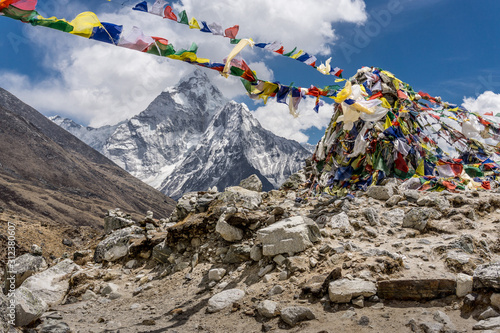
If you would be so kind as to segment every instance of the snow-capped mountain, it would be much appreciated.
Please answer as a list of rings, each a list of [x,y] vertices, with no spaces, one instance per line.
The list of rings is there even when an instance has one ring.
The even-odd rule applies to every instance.
[[[142,112],[128,121],[111,128],[87,129],[69,120],[54,119],[56,123],[92,146],[133,175],[174,198],[179,197],[185,192],[205,190],[215,185],[220,190],[227,186],[236,185],[243,179],[254,173],[261,179],[266,190],[278,187],[289,176],[303,166],[305,159],[312,154],[298,143],[277,136],[262,127],[245,105],[227,100],[202,71],[196,70],[193,75],[183,80],[175,87],[167,88]]]

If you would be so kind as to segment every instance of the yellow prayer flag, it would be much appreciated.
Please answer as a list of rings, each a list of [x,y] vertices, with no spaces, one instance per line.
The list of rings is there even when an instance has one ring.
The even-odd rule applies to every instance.
[[[418,163],[417,169],[416,170],[416,174],[420,176],[424,176],[425,174],[424,160],[422,158]]]
[[[391,109],[391,106],[385,97],[383,97],[379,99],[382,101],[382,104],[381,104],[384,108]]]
[[[91,36],[94,28],[101,26],[101,24],[98,18],[95,13],[91,12],[84,12],[80,14],[74,19],[70,23],[74,29],[69,33],[73,34],[88,38]]]
[[[297,53],[291,56],[290,57],[290,58],[295,59],[296,59],[301,56],[304,52],[303,50],[299,50]]]
[[[392,123],[390,118],[386,115],[386,120],[384,126],[384,130],[385,130],[392,126]]]
[[[200,30],[201,29],[199,25],[197,20],[193,17],[192,17],[189,22],[189,25],[190,29],[196,29]]]

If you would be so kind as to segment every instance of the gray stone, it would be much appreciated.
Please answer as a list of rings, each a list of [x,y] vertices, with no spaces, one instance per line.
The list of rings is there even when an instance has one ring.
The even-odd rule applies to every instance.
[[[217,294],[211,297],[208,302],[207,312],[214,313],[220,311],[236,302],[240,301],[245,295],[245,291],[238,289],[230,289]]]
[[[211,281],[219,281],[223,278],[226,273],[226,269],[222,268],[219,268],[215,269],[211,269],[208,274],[208,279]]]
[[[276,256],[273,259],[274,262],[279,266],[283,266],[286,262],[287,259],[282,255],[280,254]]]
[[[91,290],[87,290],[82,296],[82,300],[85,301],[87,301],[98,298],[97,297],[97,295]]]
[[[281,319],[290,326],[294,326],[298,323],[302,321],[308,320],[312,320],[316,318],[313,312],[309,308],[305,307],[297,306],[292,307],[287,307],[281,311]]]
[[[245,179],[240,182],[239,186],[248,190],[259,192],[262,192],[262,189],[263,185],[261,181],[257,175],[254,174],[249,177]]]
[[[15,324],[15,303],[11,303],[9,299],[13,299],[13,297],[9,298],[0,291],[0,332],[6,332],[8,331],[10,326],[9,322],[10,320],[12,324]]]
[[[485,311],[480,314],[478,318],[481,320],[490,319],[488,318],[496,317],[500,316],[500,314],[491,307],[488,307]]]
[[[281,294],[283,293],[285,289],[280,285],[276,285],[271,288],[272,289],[268,292],[268,296],[272,296]]]
[[[282,185],[280,189],[297,189],[299,188],[301,184],[305,183],[307,180],[305,174],[300,171],[296,173],[291,175]]]
[[[440,323],[432,322],[422,322],[419,326],[419,327],[423,332],[428,333],[440,333],[444,331],[444,325]]]
[[[217,222],[216,227],[216,232],[218,232],[223,239],[230,242],[234,242],[238,241],[242,239],[244,234],[242,230],[229,224],[222,218]]]
[[[69,259],[65,259],[56,265],[40,273],[38,273],[30,277],[23,282],[22,286],[30,290],[34,295],[42,300],[50,306],[59,305],[64,299],[69,289],[69,280],[72,274],[81,268]]]
[[[443,324],[448,330],[452,331],[456,330],[456,328],[451,319],[448,315],[441,311],[437,310],[438,311],[435,311],[433,315],[433,319],[437,322]]]
[[[251,250],[250,246],[243,244],[238,243],[236,244],[232,244],[230,247],[223,260],[223,263],[230,264],[238,264],[250,260],[250,252]]]
[[[39,327],[39,332],[42,333],[71,333],[71,330],[68,324],[64,322],[55,320],[51,320],[49,319],[41,325]]]
[[[360,296],[369,297],[375,295],[377,292],[377,288],[375,283],[358,279],[348,280],[350,279],[340,279],[330,283],[328,288],[330,300],[335,303],[346,303],[350,302],[352,298],[355,298]]]
[[[350,222],[349,223],[349,218],[347,214],[344,212],[340,213],[340,214],[333,216],[327,224],[329,227],[335,230],[339,230],[341,235],[345,237],[349,237],[353,234],[354,230]]]
[[[360,296],[352,300],[352,304],[357,307],[359,308],[363,308],[364,306],[364,297],[362,296]]]
[[[49,308],[46,302],[45,302],[39,297],[27,288],[22,286],[15,290],[14,297],[16,302],[15,309],[15,322],[16,326],[26,326],[38,319]]]
[[[113,292],[117,292],[119,288],[118,285],[117,285],[113,283],[107,283],[101,291],[101,294],[105,296],[106,296],[112,293]]]
[[[252,260],[257,262],[261,260],[263,256],[262,254],[262,250],[261,246],[255,245],[251,248],[250,253],[250,257]]]
[[[474,288],[492,288],[500,291],[500,262],[495,262],[497,263],[486,264],[478,266],[474,272],[473,279],[474,277]]]
[[[232,204],[236,206],[240,206],[250,210],[254,210],[258,208],[262,202],[262,198],[260,193],[253,191],[248,190],[244,188],[237,186],[225,188],[225,191],[218,198],[226,204]]]
[[[364,215],[371,226],[376,226],[380,224],[379,214],[378,213],[374,208],[370,207],[368,208],[367,208],[363,211]]]
[[[42,256],[43,252],[41,247],[36,244],[34,244],[31,246],[31,250],[30,253],[35,256]]]
[[[267,318],[271,318],[275,317],[280,314],[278,303],[273,301],[268,300],[264,300],[266,301],[260,302],[257,306],[257,310],[260,315]]]
[[[392,224],[401,225],[403,220],[405,216],[405,213],[403,209],[397,208],[392,210],[386,211],[381,214],[381,218],[387,222],[388,223]]]
[[[417,202],[420,197],[420,193],[416,190],[408,190],[404,192],[404,197],[405,197],[407,201],[412,202]]]
[[[271,264],[264,267],[259,270],[258,275],[260,277],[262,277],[274,270],[274,265]]]
[[[378,186],[374,185],[376,186],[369,186],[366,193],[369,197],[379,200],[387,200],[394,194],[392,186]]]
[[[145,240],[146,238],[141,228],[137,226],[132,226],[127,228],[116,230],[98,244],[94,254],[94,261],[97,263],[104,261],[112,262],[120,259],[128,255],[132,240],[137,239],[141,239]]]
[[[154,247],[152,253],[152,257],[156,262],[160,264],[164,264],[169,263],[169,258],[173,252],[173,251],[167,244],[165,240],[155,246]]]
[[[440,195],[437,195],[433,194],[431,195],[423,196],[418,199],[416,203],[420,206],[432,207],[436,207],[439,211],[443,211],[451,206],[449,200],[444,197]]]
[[[119,209],[109,210],[107,214],[104,218],[104,230],[106,234],[107,234],[115,230],[124,228],[129,227],[135,224],[134,221],[129,218],[128,219],[124,213]]]
[[[178,201],[173,215],[180,221],[184,219],[189,213],[194,211],[195,209],[198,196],[198,192],[188,192],[183,195]]]
[[[404,199],[401,195],[393,195],[385,202],[386,207],[392,207],[398,204],[398,203]]]
[[[297,272],[295,271],[303,272],[307,271],[309,267],[309,259],[306,257],[298,256],[295,256],[287,258],[286,262],[288,270],[292,273]]]
[[[490,297],[490,304],[498,309],[500,309],[500,293],[493,293]]]
[[[487,318],[489,319],[479,321],[476,325],[473,326],[473,330],[488,330],[500,328],[500,317],[495,317],[491,318]]]
[[[301,252],[310,247],[321,239],[320,231],[314,221],[308,218],[300,216],[289,218],[257,231],[257,241],[262,244],[263,252],[263,256],[274,256],[283,253],[296,253]]]
[[[463,297],[468,294],[472,292],[473,288],[473,277],[469,275],[461,273],[457,275],[457,282],[456,295],[459,297]]]
[[[403,221],[403,228],[412,228],[423,232],[426,227],[429,220],[430,219],[435,217],[434,210],[430,208],[412,208],[409,212],[405,214]]]
[[[364,229],[369,237],[374,238],[378,237],[378,232],[376,228],[372,228],[372,227],[365,226]]]
[[[6,279],[4,285],[4,290],[6,291],[17,288],[29,277],[36,273],[44,270],[48,267],[46,262],[43,257],[30,254],[26,253],[16,258],[14,266],[6,266],[4,276],[9,277],[9,279]],[[15,288],[11,288],[12,282],[15,284]]]
[[[112,292],[108,294],[108,299],[113,300],[117,299],[122,297],[122,294],[117,292]]]

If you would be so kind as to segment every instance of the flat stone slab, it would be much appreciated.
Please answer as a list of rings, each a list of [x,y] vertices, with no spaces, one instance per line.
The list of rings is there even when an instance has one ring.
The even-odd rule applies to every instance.
[[[418,280],[391,280],[379,281],[377,284],[377,294],[381,299],[390,300],[419,301],[424,300],[429,300],[443,298],[456,293],[456,281],[451,279],[422,279]]]

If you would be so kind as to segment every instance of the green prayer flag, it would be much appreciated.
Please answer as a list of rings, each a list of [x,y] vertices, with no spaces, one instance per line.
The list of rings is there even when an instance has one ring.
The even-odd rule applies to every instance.
[[[180,23],[184,24],[189,25],[189,19],[188,19],[186,11],[185,10],[183,11],[179,14],[179,23]]]
[[[283,54],[283,56],[285,56],[289,57],[293,54],[294,54],[297,48],[296,46],[293,50],[287,53]]]
[[[33,11],[22,10],[12,6],[10,6],[2,10],[2,13],[7,17],[25,22],[30,22],[30,20],[40,14],[37,13],[39,12]]]

